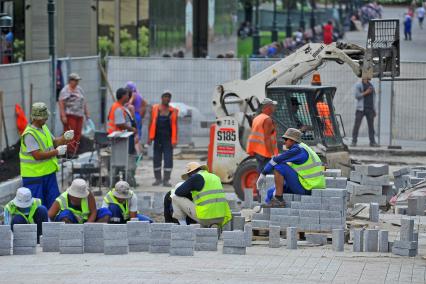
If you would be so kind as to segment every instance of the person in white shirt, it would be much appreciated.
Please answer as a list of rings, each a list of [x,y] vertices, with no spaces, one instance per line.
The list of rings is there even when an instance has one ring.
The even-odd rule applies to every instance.
[[[425,15],[426,11],[423,5],[422,6],[416,9],[418,21],[419,21],[419,25],[422,30],[423,28],[423,22]]]

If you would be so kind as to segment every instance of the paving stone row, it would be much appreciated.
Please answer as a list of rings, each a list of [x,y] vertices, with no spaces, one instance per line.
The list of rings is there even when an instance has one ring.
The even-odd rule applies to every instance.
[[[11,255],[12,249],[12,245],[13,240],[12,233],[10,225],[0,225],[0,256]]]
[[[59,240],[59,250],[60,254],[84,254],[84,224],[64,224],[64,223],[60,225]]]
[[[218,239],[218,230],[215,228],[196,228],[195,231],[195,250],[198,251],[217,251]]]
[[[189,226],[173,225],[171,229],[171,235],[170,252],[169,252],[171,256],[194,256],[195,240],[195,231],[197,230],[195,227]]]
[[[129,246],[129,252],[144,252],[149,251],[150,241],[150,223],[147,221],[131,221],[127,223],[127,230]]]
[[[223,254],[232,254],[245,255],[246,253],[246,241],[244,232],[239,230],[237,231],[229,231],[223,232],[222,236],[223,240]]]
[[[103,228],[104,248],[104,255],[119,255],[128,254],[129,250],[129,245],[127,229],[127,224],[104,224]]]
[[[40,240],[40,243],[42,247],[42,251],[45,252],[59,252],[59,240],[61,225],[65,223],[61,222],[43,222],[42,225],[42,230],[43,234]]]

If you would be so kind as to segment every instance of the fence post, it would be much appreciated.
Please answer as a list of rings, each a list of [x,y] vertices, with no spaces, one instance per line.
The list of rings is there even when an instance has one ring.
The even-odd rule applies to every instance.
[[[21,98],[21,106],[23,109],[24,113],[26,113],[25,96],[24,82],[23,69],[23,63],[22,58],[19,58],[19,64],[20,80]]]

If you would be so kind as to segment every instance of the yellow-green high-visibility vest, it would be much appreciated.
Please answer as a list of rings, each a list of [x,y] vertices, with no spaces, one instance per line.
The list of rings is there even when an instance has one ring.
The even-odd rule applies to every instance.
[[[90,212],[88,204],[88,198],[85,198],[81,199],[81,211],[73,208],[68,205],[69,200],[68,199],[68,192],[64,192],[57,198],[56,199],[60,206],[60,210],[57,215],[59,215],[61,211],[68,210],[70,210],[74,215],[79,223],[81,224],[87,221],[90,214]]]
[[[40,130],[33,126],[29,124],[26,128],[24,132],[21,137],[21,146],[19,155],[20,159],[20,169],[22,177],[38,177],[48,175],[58,171],[59,167],[58,162],[56,157],[51,157],[50,159],[42,160],[36,160],[31,154],[27,152],[27,148],[24,141],[24,137],[27,135],[32,135],[38,143],[40,151],[49,151],[54,149],[53,139],[51,133],[46,125],[43,125],[42,130]]]
[[[5,210],[7,210],[13,219],[13,215],[20,215],[26,220],[28,224],[34,224],[34,219],[33,219],[35,212],[38,207],[42,205],[42,204],[41,200],[37,198],[33,198],[33,202],[31,206],[31,208],[28,215],[27,215],[20,211],[18,207],[15,205],[13,201],[11,201],[5,206]]]
[[[211,219],[220,218],[224,217],[224,221],[220,225],[222,226],[232,219],[231,209],[230,211],[229,205],[226,199],[222,184],[219,177],[213,174],[206,171],[200,171],[199,174],[203,177],[204,181],[204,186],[201,191],[192,191],[192,197],[195,205],[196,215],[198,219],[205,220]]]
[[[290,167],[294,169],[297,172],[299,180],[302,186],[307,190],[317,189],[321,189],[325,188],[325,182],[324,169],[321,161],[318,155],[307,145],[303,143],[300,143],[299,146],[306,150],[309,156],[306,162],[302,164],[298,165],[293,163],[289,163]]]
[[[124,205],[118,201],[114,195],[113,194],[113,190],[109,191],[104,198],[104,202],[107,204],[116,204],[120,209],[124,220],[129,220],[130,218],[129,203],[129,199],[126,199]],[[133,193],[134,192],[130,193],[133,194]]]

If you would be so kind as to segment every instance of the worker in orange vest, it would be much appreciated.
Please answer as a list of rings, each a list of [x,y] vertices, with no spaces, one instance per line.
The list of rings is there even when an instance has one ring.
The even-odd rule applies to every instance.
[[[334,136],[334,132],[333,127],[330,116],[331,116],[330,110],[328,105],[323,99],[323,95],[321,95],[317,98],[316,105],[316,106],[322,127],[323,127],[323,132],[324,136],[328,137],[332,137]]]
[[[177,136],[178,128],[177,124],[178,120],[178,109],[175,108],[169,105],[172,95],[170,91],[164,91],[161,97],[161,104],[156,104],[152,106],[151,117],[149,128],[149,135],[148,144],[151,144],[154,140],[154,148],[153,163],[155,182],[151,185],[156,186],[162,184],[167,187],[171,187],[170,178],[173,165],[173,148],[178,144]],[[163,180],[161,175],[162,163],[162,158],[164,155],[164,165],[163,172],[164,170]]]
[[[247,144],[246,151],[250,156],[255,156],[257,163],[257,170],[260,174],[264,167],[270,160],[273,156],[278,154],[277,144],[276,139],[276,128],[271,116],[274,112],[277,104],[277,102],[272,100],[266,97],[261,104],[261,108],[262,112],[254,118],[252,123],[251,134],[249,135]]]

